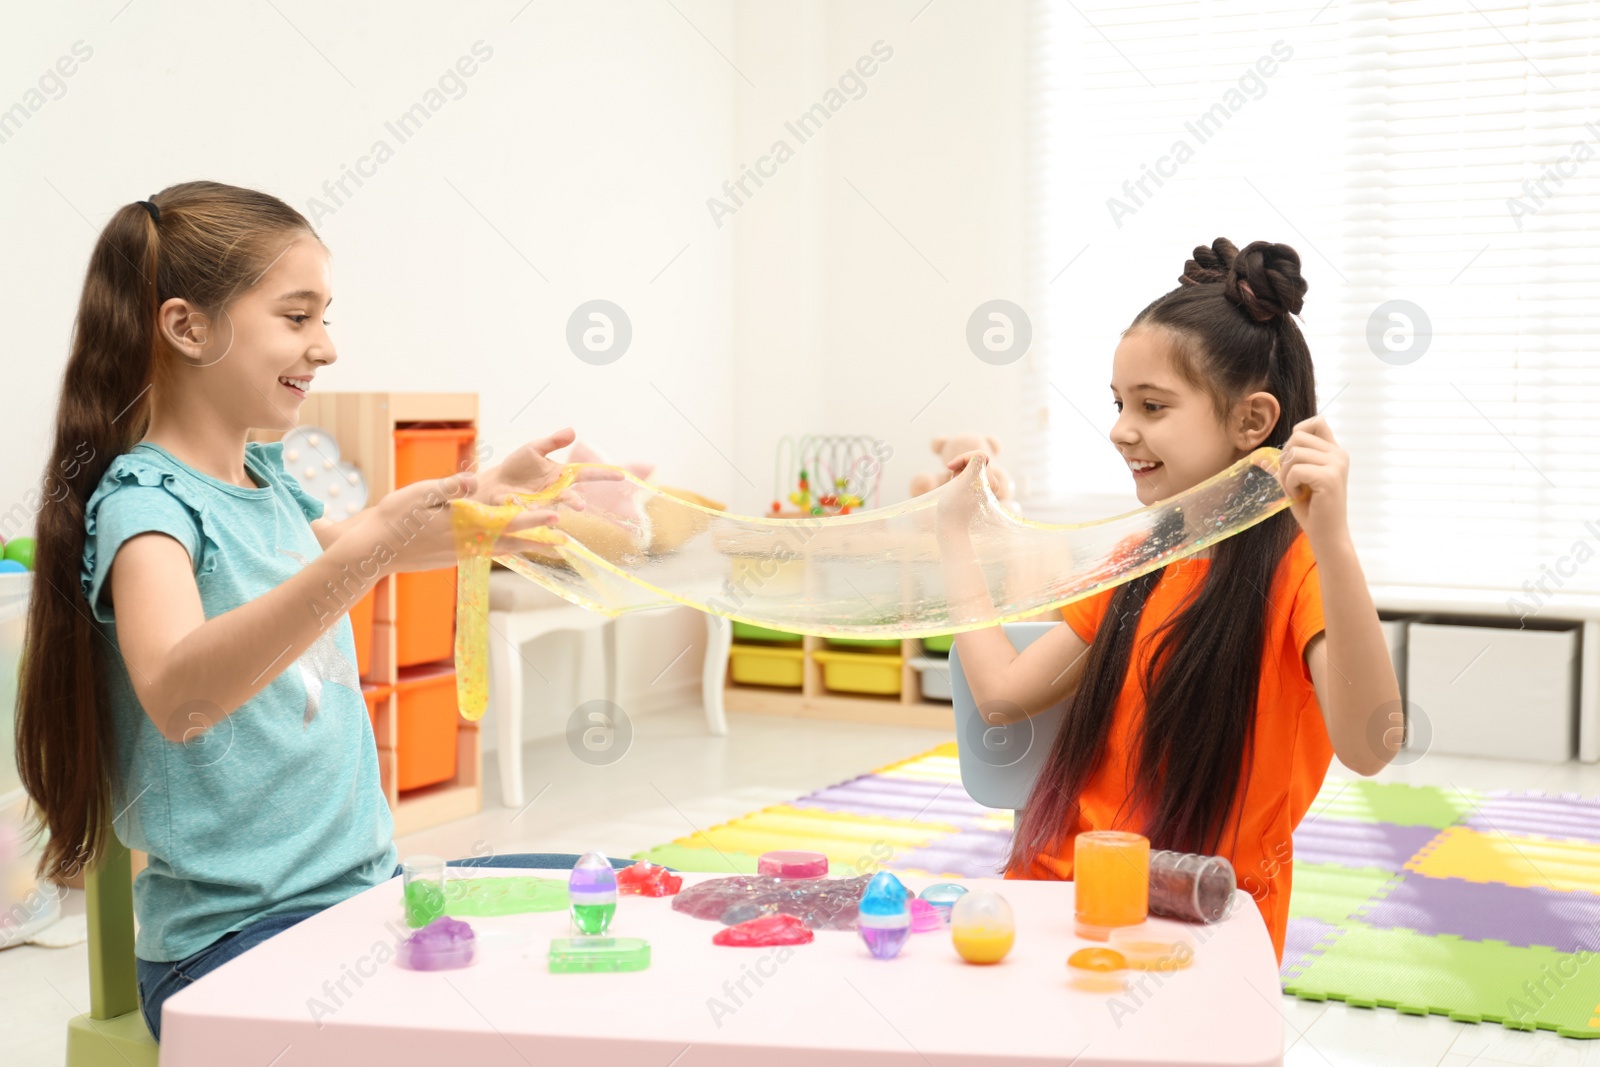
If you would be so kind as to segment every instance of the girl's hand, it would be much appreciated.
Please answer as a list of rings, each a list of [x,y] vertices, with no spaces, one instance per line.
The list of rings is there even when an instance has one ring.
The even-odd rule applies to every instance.
[[[948,532],[966,529],[977,512],[979,504],[979,496],[975,488],[973,492],[964,492],[948,483],[935,491],[939,493],[937,512],[941,528]],[[971,462],[988,463],[988,455],[979,449],[956,456],[947,463],[947,468],[952,471],[954,481],[958,481],[961,474]]]
[[[479,485],[476,474],[466,471],[444,478],[419,481],[395,490],[353,518],[354,525],[334,544],[334,550],[349,554],[349,561],[360,566],[363,574],[425,571],[456,566],[458,557],[451,517],[451,502],[458,498],[475,498]],[[505,536],[514,531],[555,524],[560,516],[552,510],[527,509],[512,519],[496,539],[494,555],[507,555],[529,551],[530,542]]]
[[[545,438],[519,447],[502,463],[488,469],[478,476],[479,487],[470,494],[471,499],[492,506],[504,505],[511,494],[536,494],[550,487],[560,476],[563,464],[549,458],[548,453],[570,445],[575,439],[575,431],[569,426]],[[621,480],[624,475],[618,470],[589,468],[578,472],[578,481],[601,480]],[[581,511],[584,507],[582,496],[569,487],[553,501]]]
[[[1282,450],[1278,475],[1280,483],[1291,502],[1291,511],[1315,548],[1349,536],[1347,515],[1348,453],[1337,444],[1324,417],[1317,415],[1298,423]]]

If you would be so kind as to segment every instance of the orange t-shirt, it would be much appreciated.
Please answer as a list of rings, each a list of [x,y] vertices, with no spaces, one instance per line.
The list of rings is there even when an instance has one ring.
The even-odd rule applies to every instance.
[[[1269,595],[1253,745],[1246,753],[1238,803],[1224,828],[1219,851],[1233,863],[1240,888],[1252,895],[1263,915],[1281,963],[1291,883],[1292,835],[1320,788],[1334,753],[1303,652],[1310,640],[1325,629],[1318,567],[1304,532],[1299,531],[1281,559]],[[1005,877],[1068,880],[1072,877],[1072,840],[1078,832],[1109,829],[1142,831],[1142,815],[1132,797],[1138,758],[1137,729],[1145,709],[1138,679],[1152,651],[1149,635],[1198,590],[1211,561],[1191,558],[1170,565],[1151,592],[1139,622],[1128,674],[1117,700],[1103,760],[1079,800],[1079,814],[1059,855],[1037,854],[1026,868],[1008,870]],[[1115,590],[1108,590],[1062,608],[1063,618],[1084,641],[1092,642]]]

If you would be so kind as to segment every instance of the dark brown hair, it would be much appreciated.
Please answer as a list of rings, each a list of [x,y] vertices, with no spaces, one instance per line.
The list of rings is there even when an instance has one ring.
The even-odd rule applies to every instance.
[[[1299,527],[1286,509],[1215,546],[1201,590],[1150,635],[1152,650],[1140,679],[1146,699],[1129,804],[1144,804],[1149,820],[1141,829],[1154,847],[1216,854],[1240,786],[1246,755],[1253,738],[1268,596],[1279,562]],[[1316,413],[1313,369],[1307,343],[1291,316],[1300,313],[1306,288],[1297,253],[1287,245],[1255,241],[1241,251],[1222,238],[1195,249],[1176,288],[1145,307],[1127,329],[1159,330],[1171,343],[1176,370],[1212,398],[1220,423],[1238,400],[1262,390],[1277,398],[1281,414],[1262,444],[1282,447],[1296,424]],[[1126,680],[1139,619],[1164,570],[1147,574],[1117,588],[1096,634],[1060,730],[1018,823],[1008,867],[1024,871],[1038,853],[1062,848],[1076,819],[1078,798],[1102,761],[1116,703]]]
[[[150,199],[159,209],[159,223],[141,204],[129,202],[112,214],[91,251],[62,383],[41,508],[36,517],[35,573],[20,671],[16,725],[17,764],[38,828],[49,832],[38,871],[48,878],[69,878],[101,854],[113,815],[110,808],[116,763],[106,667],[117,648],[94,620],[79,581],[86,540],[85,507],[111,462],[143,439],[151,414],[150,389],[175,357],[156,332],[156,310],[169,298],[182,297],[214,316],[255,284],[291,241],[314,230],[302,214],[269,194],[201,180],[173,185]]]

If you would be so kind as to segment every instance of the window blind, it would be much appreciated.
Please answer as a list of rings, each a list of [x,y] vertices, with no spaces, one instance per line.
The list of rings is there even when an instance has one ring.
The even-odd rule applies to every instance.
[[[1042,408],[1018,458],[1036,492],[1054,499],[1122,493],[1134,507],[1130,477],[1111,445],[1110,361],[1120,333],[1145,304],[1172,288],[1194,246],[1224,235],[1239,246],[1262,239],[1294,245],[1309,285],[1302,322],[1316,365],[1319,404],[1351,460],[1350,523],[1371,582],[1491,590],[1530,599],[1539,591],[1600,592],[1600,273],[1600,2],[1458,5],[1421,0],[1275,4],[1190,0],[1180,3],[1039,3],[1034,9],[1036,288],[1032,387]]]

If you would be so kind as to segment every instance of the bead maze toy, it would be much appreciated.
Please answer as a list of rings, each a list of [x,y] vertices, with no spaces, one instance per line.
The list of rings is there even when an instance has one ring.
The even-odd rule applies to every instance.
[[[801,437],[798,445],[789,437],[781,438],[777,449],[774,478],[774,497],[769,508],[774,516],[782,513],[784,498],[798,509],[800,514],[818,517],[826,515],[845,515],[863,507],[869,496],[873,507],[879,506],[882,464],[892,452],[886,443],[866,435],[808,435]],[[781,495],[786,484],[796,487],[785,496]]]

